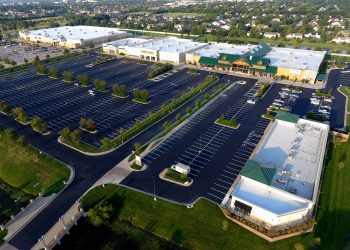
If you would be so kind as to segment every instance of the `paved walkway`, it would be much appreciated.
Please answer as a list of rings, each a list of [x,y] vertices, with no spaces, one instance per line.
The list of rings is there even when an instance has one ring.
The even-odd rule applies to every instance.
[[[5,226],[5,227],[8,231],[7,235],[4,238],[5,242],[9,240],[22,228],[33,218],[45,207],[54,199],[55,195],[55,194],[50,195],[52,196],[44,197],[39,197],[37,198],[25,208],[25,210],[19,213],[15,218],[15,220],[10,220]]]

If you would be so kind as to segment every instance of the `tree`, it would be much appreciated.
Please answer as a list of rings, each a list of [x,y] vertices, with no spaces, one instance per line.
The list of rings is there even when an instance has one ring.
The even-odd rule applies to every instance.
[[[64,81],[68,82],[72,82],[73,80],[73,73],[70,71],[65,71],[62,73],[63,79]]]
[[[111,140],[109,138],[105,137],[100,141],[101,143],[103,148],[108,148],[111,142]]]
[[[92,224],[97,227],[99,226],[108,224],[109,221],[113,213],[114,209],[112,205],[107,203],[106,201],[101,201],[92,208],[87,212],[87,216]]]
[[[56,78],[59,78],[59,73],[58,69],[54,68],[52,68],[49,70],[50,76],[50,77],[58,79]]]
[[[188,106],[186,109],[187,114],[188,113],[191,113],[192,112],[192,108]]]
[[[171,124],[167,121],[163,123],[163,127],[166,131],[170,126]]]
[[[79,124],[81,128],[85,128],[86,126],[86,121],[88,121],[84,118],[81,118]]]
[[[43,133],[47,131],[47,125],[45,121],[40,117],[39,116],[35,116],[32,120],[31,123],[31,127],[35,130],[41,133]]]
[[[68,55],[70,53],[69,49],[65,48],[63,51],[64,56],[65,55]]]
[[[139,143],[134,143],[134,145],[135,153],[136,153],[140,150],[141,146],[141,144]]]
[[[107,90],[107,86],[105,81],[97,79],[96,78],[93,82],[94,85],[96,90],[101,91],[105,91]]]
[[[37,63],[36,68],[38,72],[38,73],[43,75],[47,73],[47,69],[44,65],[38,64]]]
[[[123,142],[124,139],[124,135],[126,131],[124,130],[126,129],[120,128],[119,132]]]
[[[25,136],[22,136],[18,137],[16,141],[17,145],[21,146],[22,147],[26,147],[28,144],[28,142]]]
[[[71,130],[67,127],[66,127],[59,132],[59,133],[61,137],[62,140],[64,141],[69,139],[70,138]]]
[[[89,82],[89,78],[87,74],[81,74],[83,75],[78,75],[77,78],[78,83],[82,85],[83,86],[88,86]]]
[[[46,54],[45,58],[46,56],[46,61],[49,62],[50,60],[50,56],[51,55],[47,54]]]
[[[196,99],[195,102],[197,108],[199,108],[201,104],[201,101],[198,99]]]
[[[16,133],[14,129],[12,128],[7,128],[9,129],[5,129],[5,132],[4,130],[5,135],[10,141],[14,141],[16,137]]]
[[[34,66],[35,66],[40,63],[40,60],[38,56],[35,56],[32,62]]]
[[[12,110],[13,117],[19,121],[24,122],[28,121],[27,120],[27,115],[23,109],[19,107],[17,107]]]
[[[9,114],[10,110],[9,105],[4,101],[0,101],[0,111],[6,114]]]
[[[113,87],[113,91],[115,95],[125,97],[127,94],[127,87],[124,85],[114,84]]]
[[[176,119],[178,122],[181,118],[181,115],[182,114],[178,113],[176,115]]]
[[[79,144],[81,140],[81,131],[80,129],[76,129],[74,130],[70,133],[69,137],[72,142],[76,144]]]

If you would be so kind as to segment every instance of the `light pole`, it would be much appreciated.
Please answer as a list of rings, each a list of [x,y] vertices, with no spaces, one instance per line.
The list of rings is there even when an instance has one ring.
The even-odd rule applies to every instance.
[[[155,178],[156,177],[152,176],[153,180],[153,188],[154,186],[153,191],[154,201],[158,200],[156,199],[155,190]]]
[[[42,242],[44,246],[44,248],[45,250],[48,249],[47,245],[44,240],[44,235],[42,235],[38,240],[38,242]]]

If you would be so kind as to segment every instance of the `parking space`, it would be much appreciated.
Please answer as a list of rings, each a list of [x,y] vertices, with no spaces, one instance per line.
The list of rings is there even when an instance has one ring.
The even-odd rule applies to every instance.
[[[267,126],[269,125],[270,121],[262,118],[258,120],[258,121],[255,127],[248,135],[241,145],[234,153],[232,158],[227,162],[222,170],[218,173],[217,177],[214,181],[206,195],[207,198],[219,204],[220,204],[229,190],[232,184],[236,178],[239,174],[241,170],[261,139]]]
[[[63,54],[61,49],[49,47],[44,45],[34,44],[24,45],[19,43],[15,41],[2,41],[0,44],[0,58],[3,60],[0,63],[6,67],[11,67],[11,64],[6,64],[4,60],[6,58],[11,61],[15,61],[17,65],[25,63],[26,58],[30,63],[37,55],[41,59],[45,59],[48,54],[51,58]]]

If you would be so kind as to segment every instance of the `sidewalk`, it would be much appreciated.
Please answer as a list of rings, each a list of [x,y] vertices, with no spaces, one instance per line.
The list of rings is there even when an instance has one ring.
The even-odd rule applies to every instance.
[[[42,197],[40,196],[37,198],[20,212],[15,218],[15,220],[11,220],[4,226],[8,231],[7,235],[4,238],[5,241],[9,241],[13,236],[29,222],[45,207],[54,199],[56,195],[52,194],[51,196],[46,197]]]

